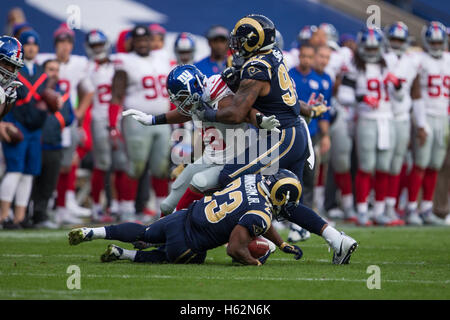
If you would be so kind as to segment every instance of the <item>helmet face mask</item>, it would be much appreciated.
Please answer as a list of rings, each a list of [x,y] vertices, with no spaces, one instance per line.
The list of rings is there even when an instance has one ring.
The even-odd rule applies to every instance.
[[[423,27],[422,32],[422,41],[425,49],[432,57],[437,58],[441,58],[443,53],[447,50],[448,41],[448,37],[447,35],[445,26],[441,23],[436,21],[432,21],[429,25]]]
[[[93,30],[87,34],[85,44],[85,50],[89,58],[98,61],[108,58],[111,51],[111,46],[105,34],[98,30]]]
[[[23,67],[24,64],[23,59],[23,51],[22,46],[19,41],[15,38],[7,36],[2,36],[0,39],[0,84],[4,89],[8,87],[11,82],[14,81],[17,76],[19,69]]]
[[[178,112],[186,116],[192,116],[192,111],[196,109],[200,105],[201,97],[198,93],[190,94],[188,90],[181,90],[176,93],[178,94],[172,94],[169,89],[169,96],[170,100],[177,108]]]
[[[282,169],[274,175],[264,176],[259,184],[265,195],[266,199],[269,203],[274,217],[278,222],[289,218],[292,210],[296,208],[299,204],[302,191],[302,187],[296,175],[286,169]]]

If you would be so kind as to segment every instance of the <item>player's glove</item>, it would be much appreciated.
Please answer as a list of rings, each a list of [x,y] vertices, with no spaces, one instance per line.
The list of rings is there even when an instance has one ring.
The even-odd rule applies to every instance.
[[[149,126],[154,125],[155,123],[155,116],[148,114],[145,113],[139,110],[133,109],[129,109],[123,112],[122,111],[122,116],[131,116],[137,121],[144,125]]]
[[[112,146],[113,151],[118,149],[120,144],[123,140],[123,137],[121,133],[117,128],[113,127],[114,128],[109,128],[109,136]]]
[[[239,86],[240,82],[239,72],[234,66],[226,68],[221,74],[221,78],[233,92],[236,92]]]
[[[149,243],[147,243],[143,241],[135,241],[137,242],[132,242],[134,248],[138,250],[144,250],[151,247],[152,245]]]
[[[279,248],[284,252],[290,254],[294,254],[294,258],[297,260],[298,260],[302,257],[303,253],[299,246],[289,244],[285,242],[283,242],[280,246]]]
[[[280,129],[276,128],[280,126],[280,122],[276,119],[275,115],[272,115],[268,117],[261,115],[263,114],[257,113],[256,115],[256,119],[258,127],[264,129],[268,130],[272,130],[278,133],[280,133]]]
[[[215,122],[216,122],[216,115],[217,111],[212,108],[212,107],[205,103],[203,103],[192,112],[202,121]]]
[[[17,88],[23,85],[20,81],[12,81],[9,85],[5,90],[5,100],[6,104],[13,104],[17,99]]]
[[[313,105],[311,109],[311,118],[315,118],[320,116],[329,110],[330,108],[328,107],[324,104],[315,104],[317,105]]]
[[[371,108],[376,109],[378,108],[379,103],[379,99],[376,98],[376,97],[365,95],[362,100],[364,102],[370,106]]]
[[[272,250],[268,250],[266,254],[263,256],[257,259],[261,264],[264,264],[272,252],[270,251]]]
[[[401,87],[401,83],[400,79],[396,77],[393,73],[389,72],[386,76],[384,80],[385,83],[387,83],[391,82],[394,86],[396,90],[399,90]]]

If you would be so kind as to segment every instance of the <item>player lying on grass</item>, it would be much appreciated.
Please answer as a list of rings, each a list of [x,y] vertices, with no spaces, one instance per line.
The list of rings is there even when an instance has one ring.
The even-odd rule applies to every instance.
[[[132,243],[138,241],[155,244],[161,244],[160,248],[147,251],[126,250],[111,243],[101,258],[102,263],[117,260],[130,260],[134,262],[163,263],[203,263],[209,250],[228,243],[227,254],[237,261],[247,265],[262,265],[270,255],[271,249],[259,259],[253,258],[248,249],[248,244],[256,237],[263,235],[277,245],[283,252],[294,255],[295,260],[301,259],[302,252],[299,247],[285,243],[271,225],[272,218],[278,219],[288,214],[289,207],[298,206],[302,188],[296,176],[288,170],[282,170],[274,175],[269,176],[253,175],[247,175],[235,180],[224,189],[193,203],[188,209],[184,209],[162,218],[149,226],[145,226],[135,223],[126,223],[97,228],[82,228],[74,229],[69,232],[69,245],[76,245],[82,242],[97,239],[117,240]]]
[[[265,118],[257,109],[251,109],[247,115],[244,123],[238,124],[227,124],[215,122],[202,122],[204,150],[203,156],[187,166],[172,185],[170,194],[161,204],[161,211],[165,216],[171,213],[176,209],[186,208],[190,202],[189,195],[189,190],[201,193],[218,187],[218,178],[224,164],[232,160],[235,155],[234,148],[237,143],[237,155],[244,151],[243,140],[237,139],[236,144],[232,141],[227,141],[227,130],[242,130],[241,133],[248,129],[247,123],[251,123],[258,128],[280,132],[276,127],[280,124],[274,115]],[[229,81],[226,75],[214,75],[208,78],[203,75],[194,65],[182,65],[175,68],[169,73],[167,82],[170,100],[178,108],[167,113],[155,116],[132,109],[123,112],[123,116],[131,116],[142,124],[149,126],[153,125],[182,123],[191,120],[199,120],[192,112],[200,106],[205,103],[215,109],[222,109],[230,105],[234,95],[224,80]],[[328,109],[322,102],[323,96],[315,100],[313,95],[308,103],[317,105],[313,106],[302,103],[304,113],[310,116],[317,117]],[[197,199],[202,198],[202,193]],[[234,140],[234,134],[230,137]]]

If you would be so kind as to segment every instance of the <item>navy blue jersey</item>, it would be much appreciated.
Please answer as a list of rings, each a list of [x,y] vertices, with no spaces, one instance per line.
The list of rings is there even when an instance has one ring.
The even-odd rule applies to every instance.
[[[191,205],[188,212],[188,217],[186,221],[186,239],[191,249],[197,252],[202,252],[219,246],[228,242],[230,234],[236,225],[242,225],[247,229],[252,237],[255,237],[265,233],[270,227],[272,217],[269,205],[262,191],[256,184],[261,180],[261,175],[245,175],[233,181],[224,189],[215,193],[211,196],[207,196]]]
[[[250,58],[249,60],[245,62],[241,70],[241,79],[250,79],[270,82],[271,89],[268,95],[258,97],[253,107],[260,111],[266,116],[275,115],[280,122],[280,129],[291,127],[299,123],[300,106],[295,88],[294,83],[289,74],[283,58],[283,54],[278,48],[274,47],[273,49],[264,54],[260,54]]]

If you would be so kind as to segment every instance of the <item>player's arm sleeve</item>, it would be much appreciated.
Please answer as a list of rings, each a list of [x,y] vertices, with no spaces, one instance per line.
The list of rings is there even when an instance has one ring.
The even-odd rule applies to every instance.
[[[355,91],[356,89],[356,79],[353,77],[349,75],[344,75],[341,84],[338,89],[337,94],[337,99],[341,105],[350,105],[355,103],[356,101]]]
[[[269,229],[271,225],[271,219],[269,215],[265,212],[258,210],[249,210],[239,220],[238,224],[246,228],[249,232],[252,237],[256,237],[261,235],[265,233]]]

